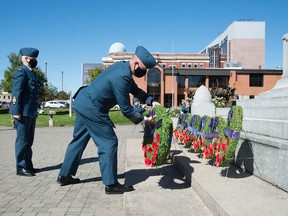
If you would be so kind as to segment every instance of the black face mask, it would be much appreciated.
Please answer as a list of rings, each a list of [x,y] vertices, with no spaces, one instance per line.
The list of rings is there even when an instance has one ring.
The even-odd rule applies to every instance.
[[[36,59],[30,59],[30,60],[29,64],[32,69],[36,67],[38,62],[37,61]]]
[[[139,78],[140,78],[144,76],[145,76],[146,72],[146,70],[143,70],[139,67],[135,70],[134,75]]]

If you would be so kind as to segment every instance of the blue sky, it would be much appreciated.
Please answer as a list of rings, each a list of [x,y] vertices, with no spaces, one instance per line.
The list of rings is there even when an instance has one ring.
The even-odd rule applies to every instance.
[[[62,89],[62,70],[63,72],[63,91],[75,93],[81,83],[81,63],[101,63],[101,58],[108,55],[109,47],[115,42],[120,42],[124,44],[128,52],[134,52],[137,45],[141,44],[152,52],[171,53],[174,49],[174,53],[197,53],[228,27],[234,21],[241,19],[252,19],[256,21],[265,21],[266,25],[265,69],[273,69],[277,66],[283,67],[283,55],[282,38],[288,31],[287,12],[288,0],[260,1],[247,0],[239,1],[224,0],[220,1],[210,0],[203,1],[189,0],[168,1],[164,0],[148,0],[142,1],[126,0],[10,0],[0,0],[0,79],[4,78],[4,71],[9,65],[7,56],[11,53],[18,53],[21,47],[34,47],[39,49],[38,66],[45,72],[45,61],[47,61],[48,81],[60,90]]]

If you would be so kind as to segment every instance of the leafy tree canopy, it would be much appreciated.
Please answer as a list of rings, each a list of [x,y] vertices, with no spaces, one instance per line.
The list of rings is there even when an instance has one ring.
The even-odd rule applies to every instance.
[[[103,70],[102,68],[94,68],[96,69],[92,69],[88,70],[89,78],[90,79],[86,79],[85,82],[87,84],[89,84],[91,82],[104,71]]]
[[[9,58],[10,65],[4,72],[4,78],[1,82],[1,88],[3,91],[11,93],[12,89],[12,80],[14,71],[21,67],[22,65],[22,61],[21,56],[14,53],[12,53],[8,55],[8,60]],[[44,74],[40,68],[38,67],[37,66],[34,70],[34,71],[40,82],[41,86],[44,86],[44,82],[45,84],[47,81]],[[40,91],[40,96],[43,95],[44,91]]]
[[[57,88],[51,84],[47,84],[47,80],[44,73],[42,71],[39,67],[37,67],[32,71],[34,71],[40,82],[41,88],[40,87],[39,101],[45,101],[57,99],[65,100],[69,99],[70,95],[65,92],[58,92]],[[14,71],[21,67],[23,63],[22,62],[21,55],[18,55],[14,53],[12,53],[7,56],[9,60],[10,64],[4,72],[4,78],[1,82],[0,85],[0,89],[1,89],[6,92],[11,93],[12,91],[12,83],[13,75]]]

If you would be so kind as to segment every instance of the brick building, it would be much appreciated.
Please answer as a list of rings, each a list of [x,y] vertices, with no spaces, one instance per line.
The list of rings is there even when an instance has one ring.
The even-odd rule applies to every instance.
[[[183,99],[187,98],[186,89],[195,89],[204,84],[208,89],[215,86],[224,87],[236,87],[236,94],[238,94],[240,99],[257,97],[259,93],[270,90],[282,76],[283,71],[278,69],[264,69],[265,61],[265,22],[247,21],[234,21],[228,28],[204,48],[199,54],[169,53],[152,53],[158,64],[155,68],[149,70],[147,74],[142,78],[135,78],[136,84],[153,96],[162,104],[167,107],[179,105]],[[132,52],[126,52],[125,46],[118,42],[111,45],[108,56],[101,58],[105,68],[118,61],[128,61],[134,53]]]

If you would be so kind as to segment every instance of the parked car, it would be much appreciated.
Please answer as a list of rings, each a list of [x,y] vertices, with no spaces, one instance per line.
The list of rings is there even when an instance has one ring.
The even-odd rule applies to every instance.
[[[59,102],[65,106],[65,108],[69,108],[70,104],[67,102]]]
[[[47,101],[44,106],[46,108],[65,108],[65,105],[57,101]]]
[[[11,108],[10,107],[10,104],[9,103],[4,101],[0,101],[0,108],[7,109]]]

